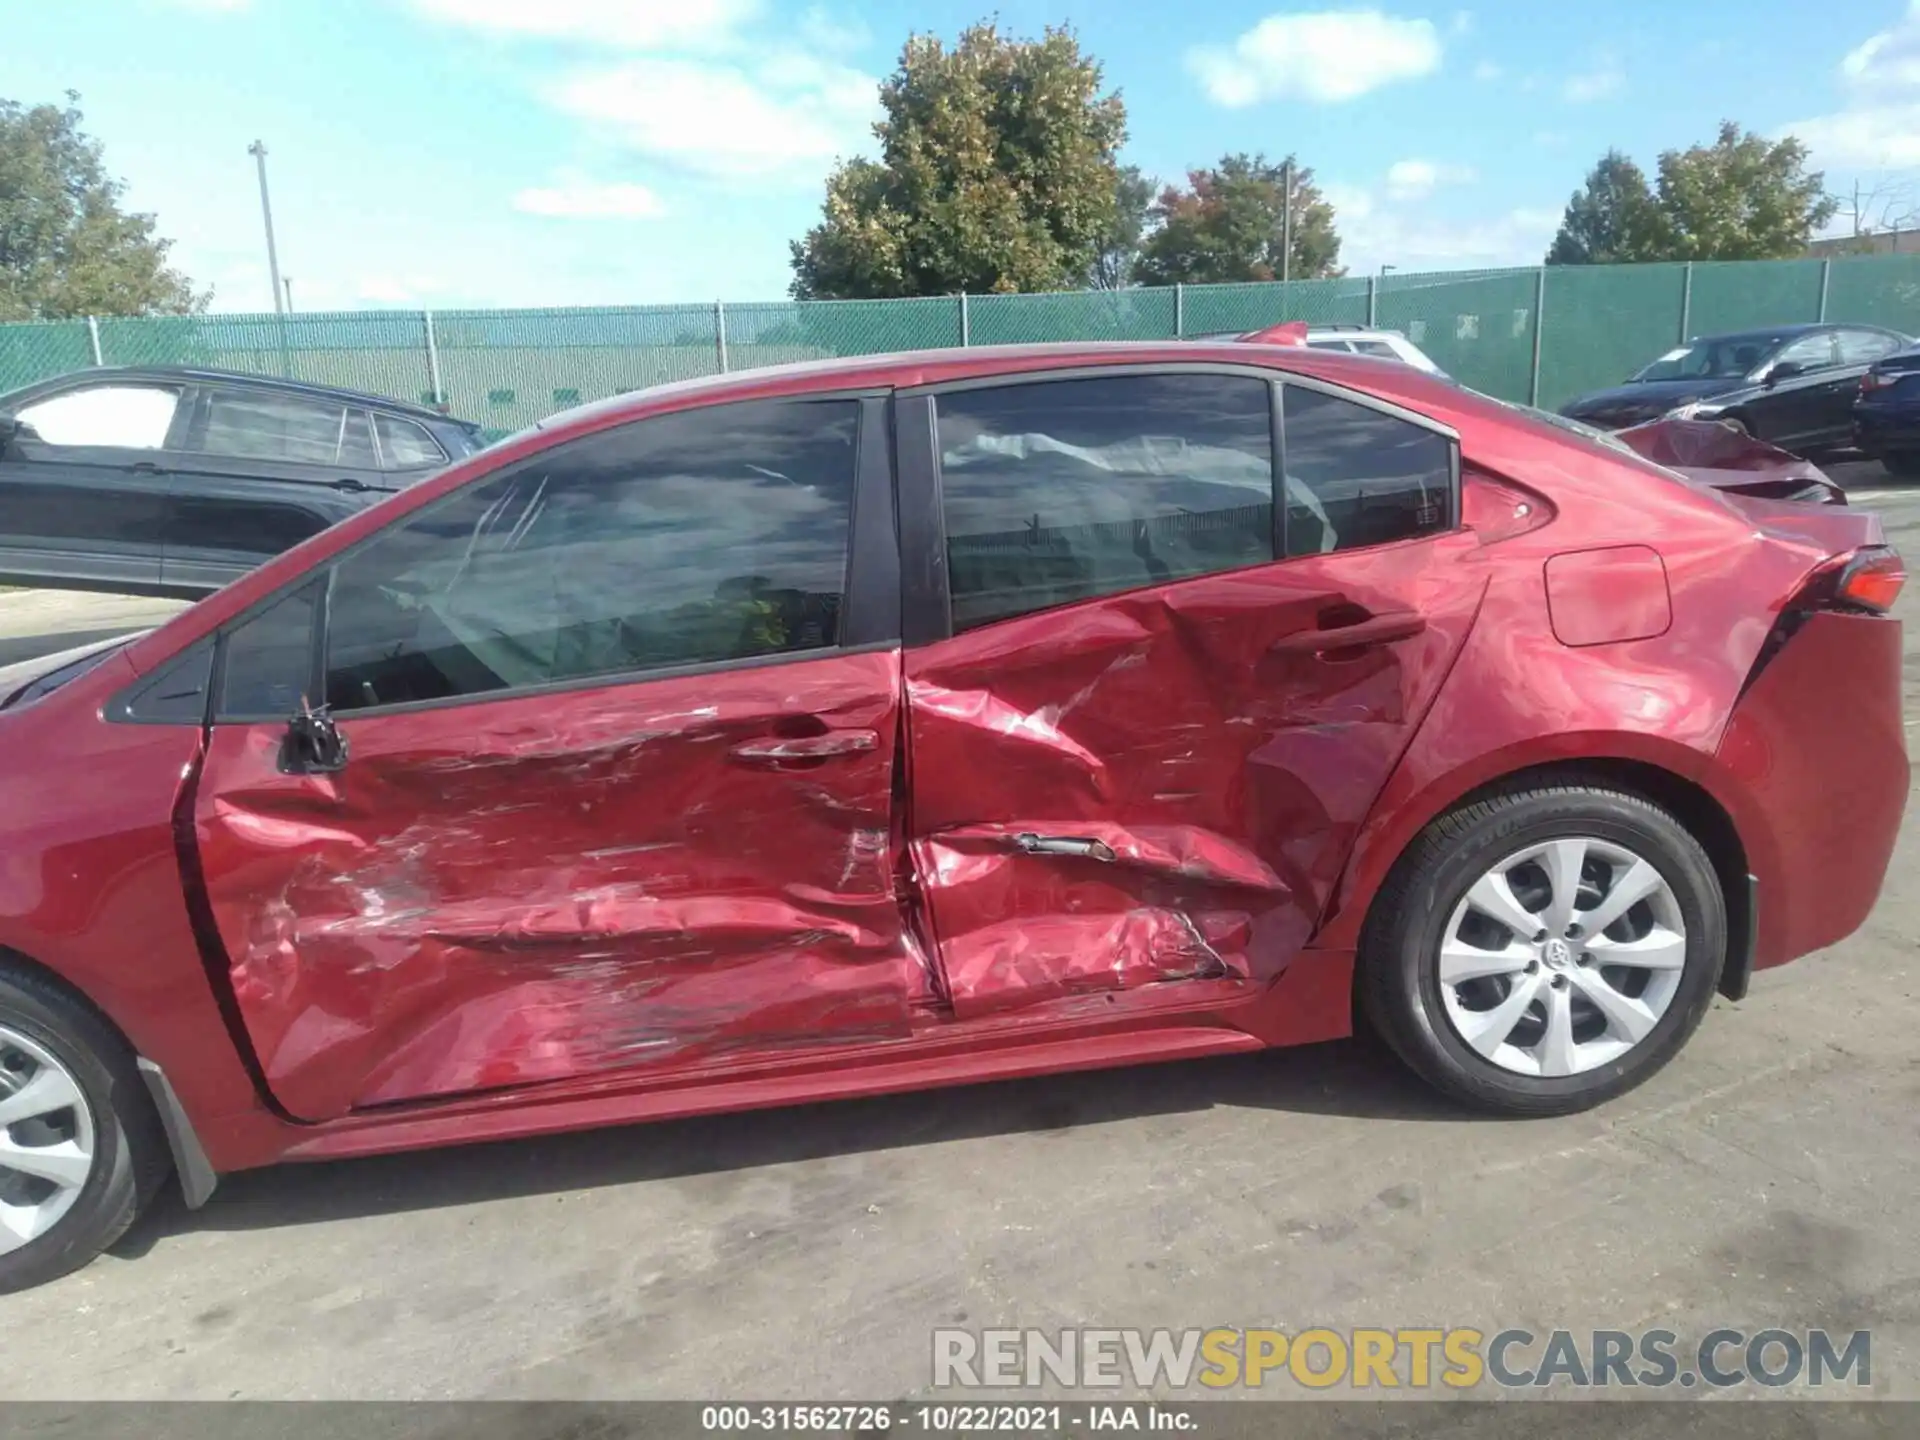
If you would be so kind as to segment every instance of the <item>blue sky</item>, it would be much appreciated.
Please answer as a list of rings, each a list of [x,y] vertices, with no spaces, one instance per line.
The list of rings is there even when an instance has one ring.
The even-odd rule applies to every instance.
[[[1920,0],[1608,0],[1603,5],[1520,0],[1276,4],[1274,0],[916,0],[386,0],[9,0],[0,62],[0,95],[32,103],[74,88],[135,206],[156,213],[181,265],[228,311],[270,308],[250,140],[266,140],[282,264],[299,310],[779,299],[788,280],[787,244],[817,216],[823,178],[835,157],[869,148],[875,86],[913,29],[949,36],[990,9],[1017,35],[1069,20],[1129,105],[1128,160],[1168,179],[1231,150],[1296,151],[1336,204],[1349,269],[1441,269],[1536,262],[1584,170],[1610,145],[1651,165],[1659,150],[1709,139],[1720,118],[1807,138],[1836,188],[1858,178],[1920,211]]]

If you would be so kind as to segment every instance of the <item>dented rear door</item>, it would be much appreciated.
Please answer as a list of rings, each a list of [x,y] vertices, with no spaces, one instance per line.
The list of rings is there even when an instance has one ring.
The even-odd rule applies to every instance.
[[[1278,975],[1309,937],[1370,806],[1428,707],[1472,622],[1484,582],[1472,538],[1457,529],[1457,457],[1452,437],[1409,416],[1313,388],[1279,390],[1257,374],[1188,369],[1173,373],[1119,373],[962,388],[901,400],[902,527],[907,544],[912,847],[932,923],[945,993],[959,1017],[1068,1002],[1128,1008],[1184,1003]],[[1275,513],[1275,459],[1285,449],[1287,501]]]
[[[309,582],[258,608],[225,636],[219,713],[195,795],[196,857],[241,1014],[269,1085],[290,1113],[315,1120],[363,1107],[650,1068],[678,1071],[904,1035],[929,976],[902,931],[889,846],[901,684],[884,400],[852,398],[752,402],[657,417],[558,446],[405,517]],[[321,694],[331,719],[288,723]]]

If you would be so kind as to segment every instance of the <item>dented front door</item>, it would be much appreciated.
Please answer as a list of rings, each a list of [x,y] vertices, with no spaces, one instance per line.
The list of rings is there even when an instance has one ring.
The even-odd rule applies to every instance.
[[[1182,375],[1178,382],[1076,381],[943,397],[938,421],[953,636],[908,649],[912,845],[933,926],[945,991],[959,1017],[1064,1001],[1139,1008],[1218,993],[1208,982],[1270,981],[1310,937],[1370,805],[1428,707],[1472,622],[1484,584],[1472,537],[1450,529],[1450,444],[1425,432],[1387,436],[1432,478],[1388,506],[1380,482],[1361,500],[1325,484],[1310,444],[1380,446],[1381,436],[1329,435],[1327,413],[1302,408],[1284,522],[1276,526],[1268,482],[1274,451],[1265,381]],[[1284,558],[1287,531],[1306,553]],[[1119,593],[1059,604],[1103,587]]]
[[[902,931],[890,847],[901,677],[898,641],[871,638],[848,561],[856,434],[864,456],[873,431],[856,400],[734,405],[647,420],[558,447],[402,520],[314,581],[261,608],[224,638],[218,715],[193,795],[197,864],[246,1030],[275,1098],[297,1117],[634,1070],[699,1068],[904,1035],[927,972]],[[313,696],[324,694],[331,716],[305,717]]]
[[[283,773],[284,723],[216,726],[200,781],[196,818],[201,863],[242,1016],[276,1098],[302,1119],[328,1118],[347,1108],[548,1081],[629,1066],[709,1062],[746,1053],[901,1036],[920,970],[902,941],[887,849],[899,656],[890,650],[733,673],[341,722],[347,761],[336,773]]]

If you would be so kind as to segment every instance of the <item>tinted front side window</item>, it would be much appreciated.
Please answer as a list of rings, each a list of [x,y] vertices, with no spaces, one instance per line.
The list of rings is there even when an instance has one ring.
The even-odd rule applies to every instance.
[[[1445,436],[1366,406],[1291,384],[1284,391],[1284,437],[1287,551],[1293,556],[1386,543],[1447,529],[1452,525],[1452,444]]]
[[[743,659],[831,647],[838,639],[854,474],[857,401],[752,402],[645,420],[562,446],[411,516],[338,566],[330,605],[328,699],[339,710],[482,693],[606,675]]]
[[[1829,333],[1817,333],[1799,339],[1783,348],[1773,360],[1775,366],[1791,364],[1808,371],[1825,368],[1834,364],[1834,337]]]
[[[349,424],[349,412],[343,405],[272,393],[216,390],[208,394],[206,414],[196,425],[190,448],[213,455],[287,462],[329,465],[339,463],[343,449],[352,450],[358,439]]]
[[[1193,374],[1064,380],[962,391],[938,397],[936,418],[954,630],[1082,599],[1273,560],[1270,392],[1267,382],[1251,377]]]
[[[104,447],[154,449],[163,446],[172,423],[179,396],[176,390],[151,387],[105,385],[66,392],[24,405],[16,416],[46,445],[61,447]]]

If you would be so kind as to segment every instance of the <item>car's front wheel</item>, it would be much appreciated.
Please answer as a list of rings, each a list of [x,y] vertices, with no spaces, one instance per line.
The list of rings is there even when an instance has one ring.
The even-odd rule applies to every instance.
[[[97,1015],[36,975],[0,973],[0,1293],[27,1288],[84,1266],[124,1232],[167,1173],[165,1140],[126,1046]]]
[[[1373,1024],[1411,1068],[1449,1094],[1482,1108],[1532,1116],[1571,1112],[1616,1096],[1651,1076],[1679,1051],[1711,1003],[1726,951],[1726,910],[1714,868],[1700,845],[1672,815],[1641,797],[1595,786],[1567,784],[1506,792],[1463,806],[1431,824],[1402,857],[1374,905],[1361,958],[1361,999]]]

